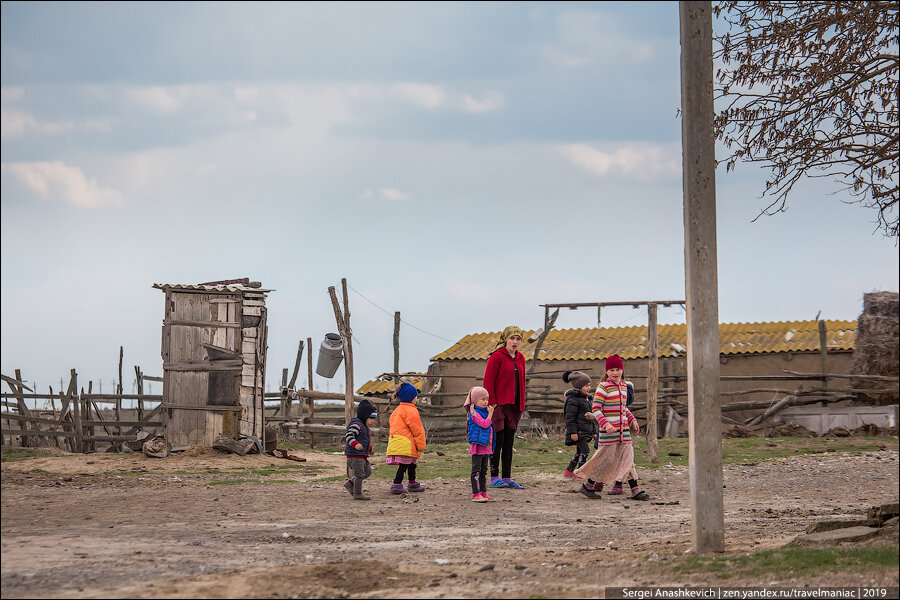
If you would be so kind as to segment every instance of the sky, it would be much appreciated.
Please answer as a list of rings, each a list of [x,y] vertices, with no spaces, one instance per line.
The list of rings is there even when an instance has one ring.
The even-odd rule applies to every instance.
[[[467,334],[542,326],[545,303],[677,300],[685,295],[678,10],[676,2],[428,3],[40,3],[2,2],[2,38],[2,266],[0,276],[3,375],[13,376],[15,368],[42,393],[68,379],[69,369],[110,393],[124,346],[125,389],[133,390],[134,366],[159,377],[163,293],[153,283],[188,284],[247,276],[270,290],[267,388],[277,390],[283,368],[293,368],[298,342],[312,337],[314,349],[336,327],[327,289],[348,279],[356,386],[393,368],[393,312],[401,311],[400,370],[423,371],[433,357]],[[794,188],[787,212],[754,220],[769,201],[761,198],[767,170],[745,164],[726,174],[723,164],[716,173],[719,318],[722,323],[858,318],[864,293],[899,288],[897,244],[876,231],[874,216],[828,179],[803,180]],[[646,309],[604,309],[601,326],[646,325]],[[597,312],[562,310],[557,327],[597,327]],[[343,391],[343,369],[331,381],[315,376],[316,390]],[[660,308],[660,323],[685,322],[683,308]],[[297,384],[306,387],[305,360]]]

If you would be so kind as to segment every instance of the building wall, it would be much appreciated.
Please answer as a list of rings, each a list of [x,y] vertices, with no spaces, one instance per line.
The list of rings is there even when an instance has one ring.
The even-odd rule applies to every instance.
[[[720,361],[720,376],[786,375],[785,370],[807,373],[820,373],[822,368],[821,355],[817,352],[801,353],[797,352],[750,355],[723,355]],[[560,379],[564,370],[581,370],[591,376],[594,386],[605,373],[604,360],[570,361],[539,361],[534,375],[529,378],[527,402],[532,406],[546,405],[561,409],[563,404],[538,397],[544,393],[561,400],[568,385]],[[469,387],[482,384],[486,360],[442,360],[433,362],[430,373],[455,377],[443,377],[441,392],[456,394],[432,399],[434,404],[462,404]],[[758,388],[793,390],[800,388],[809,389],[820,385],[820,381],[723,381],[720,388],[721,393]],[[648,359],[625,360],[625,377],[634,381],[639,400],[645,398],[648,372]],[[853,352],[833,352],[827,356],[827,369],[829,373],[851,374]],[[660,358],[659,363],[660,376],[675,375],[686,376],[686,360],[683,356]],[[739,400],[756,401],[772,400],[776,396],[776,392],[760,392],[748,395],[720,397],[723,403]],[[666,388],[686,389],[686,383],[661,380],[660,391]],[[847,387],[838,383],[842,380],[830,380],[829,385],[833,387]],[[678,398],[686,403],[686,395]]]

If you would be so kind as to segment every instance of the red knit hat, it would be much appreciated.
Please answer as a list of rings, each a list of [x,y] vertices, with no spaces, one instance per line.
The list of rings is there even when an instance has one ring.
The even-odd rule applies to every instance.
[[[606,370],[615,368],[620,369],[624,369],[624,364],[623,360],[619,355],[613,354],[606,359],[605,366]]]

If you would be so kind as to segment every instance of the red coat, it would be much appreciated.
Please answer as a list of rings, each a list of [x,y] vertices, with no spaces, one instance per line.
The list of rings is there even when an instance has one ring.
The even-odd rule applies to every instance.
[[[498,405],[515,404],[516,398],[516,384],[518,384],[519,398],[519,410],[524,412],[525,402],[525,359],[523,354],[517,351],[515,360],[504,346],[493,352],[488,359],[484,376],[484,387],[489,392],[489,405]]]

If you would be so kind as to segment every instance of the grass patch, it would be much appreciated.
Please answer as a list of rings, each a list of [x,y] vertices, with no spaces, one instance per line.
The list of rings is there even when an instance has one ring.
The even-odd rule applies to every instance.
[[[29,472],[38,473],[50,473],[49,471],[42,469],[36,468],[32,468],[34,469],[30,469]]]
[[[741,555],[727,556],[696,556],[678,557],[669,567],[679,575],[690,575],[700,573],[714,573],[725,579],[735,576],[749,576],[778,575],[784,577],[803,577],[825,572],[852,571],[856,573],[878,572],[887,568],[896,568],[899,559],[897,544],[884,546],[851,548],[812,548],[788,547]]]
[[[724,438],[722,442],[724,464],[738,464],[755,463],[807,454],[851,453],[860,454],[867,452],[898,449],[898,439],[894,437],[868,437],[836,438],[831,437],[809,438]],[[545,439],[531,434],[516,440],[514,448],[513,469],[517,472],[525,471],[559,473],[566,467],[574,452],[574,446],[565,446],[561,436],[553,435]],[[429,445],[418,464],[417,478],[422,480],[439,478],[456,479],[469,477],[471,463],[466,442]],[[688,438],[658,439],[659,464],[649,464],[646,449],[646,439],[640,438],[635,441],[635,464],[638,469],[655,469],[666,465],[689,466]],[[373,469],[372,479],[392,479],[397,468],[384,464],[384,442],[376,444],[376,454],[370,459]],[[308,446],[294,445],[307,451],[326,454],[338,451],[343,448],[309,450]],[[319,483],[344,480],[344,474],[316,479]]]
[[[300,483],[296,480],[284,479],[274,479],[270,480],[263,480],[263,483],[270,484],[293,484]]]
[[[35,458],[53,456],[53,454],[37,448],[30,448],[3,446],[0,455],[0,462],[16,462]]]

